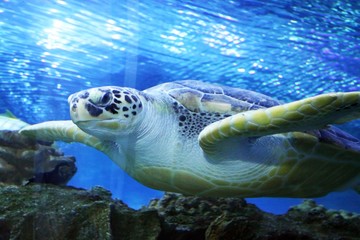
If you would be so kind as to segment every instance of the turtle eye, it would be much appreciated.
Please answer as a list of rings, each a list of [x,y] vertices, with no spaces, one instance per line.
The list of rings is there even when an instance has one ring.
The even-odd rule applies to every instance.
[[[100,104],[104,105],[108,104],[111,100],[111,94],[112,93],[108,92],[104,94],[100,100]]]

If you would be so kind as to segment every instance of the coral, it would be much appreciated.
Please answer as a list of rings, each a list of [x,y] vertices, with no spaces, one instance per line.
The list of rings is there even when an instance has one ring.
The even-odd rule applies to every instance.
[[[264,240],[286,239],[323,240],[357,239],[360,234],[360,215],[341,211],[328,210],[312,201],[308,200],[301,204],[293,207],[284,215],[276,215],[263,212],[255,206],[239,198],[211,198],[189,197],[176,194],[165,194],[161,199],[151,201],[148,207],[137,210],[132,209],[122,202],[111,198],[111,193],[100,187],[96,187],[88,191],[70,187],[33,183],[25,186],[11,185],[0,185],[0,239],[48,239],[52,240],[65,239],[127,239],[131,240],[140,239],[199,239],[214,240],[247,239]]]
[[[73,176],[76,172],[75,159],[74,157],[65,156],[61,151],[55,148],[51,147],[52,143],[36,141],[36,140],[23,136],[14,131],[0,131],[0,182],[11,184],[25,184],[31,182],[40,182],[58,184],[66,184]]]
[[[118,200],[111,200],[111,193],[99,187],[95,187],[89,191],[67,187],[43,184],[30,184],[26,186],[15,186],[6,185],[0,186],[0,239],[17,239],[21,240],[32,239],[42,240],[75,239],[99,239],[104,240],[109,239],[154,239],[160,231],[160,222],[156,211],[147,209],[140,211],[136,211],[127,207],[125,204]]]
[[[276,215],[264,212],[259,209],[254,205],[246,203],[243,199],[235,198],[209,198],[189,197],[173,194],[167,194],[161,199],[152,201],[149,206],[158,210],[162,223],[162,231],[158,239],[203,239],[212,240],[219,239],[223,240],[238,239],[312,239],[344,239],[343,236],[352,237],[360,236],[360,231],[357,226],[360,226],[360,218],[358,214],[346,213],[342,211],[327,210],[322,205],[317,205],[314,201],[308,200],[301,204],[290,209],[287,214],[281,215]]]
[[[340,231],[353,233],[357,233],[358,236],[360,236],[360,215],[358,214],[345,211],[341,210],[327,210],[324,206],[318,205],[312,200],[305,200],[303,203],[297,206],[290,208],[287,214],[288,218],[297,221],[301,221],[302,223],[312,225],[312,228],[316,229],[322,232],[327,232],[328,234],[337,235],[337,232]]]

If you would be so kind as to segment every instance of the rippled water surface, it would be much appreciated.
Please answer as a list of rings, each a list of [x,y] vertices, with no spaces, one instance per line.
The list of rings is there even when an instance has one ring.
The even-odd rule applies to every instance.
[[[195,79],[219,83],[258,91],[277,98],[282,101],[290,101],[325,92],[342,91],[360,91],[360,1],[346,0],[340,1],[279,1],[232,1],[228,0],[202,1],[114,1],[47,1],[33,0],[27,1],[5,0],[0,2],[0,75],[1,111],[10,110],[19,117],[31,123],[56,119],[68,119],[67,95],[81,89],[103,85],[124,85],[143,89],[162,82],[183,79]],[[122,198],[135,208],[144,204],[152,197],[161,195],[161,193],[147,189],[131,180],[105,156],[79,144],[61,145],[66,153],[77,155],[79,171],[72,184],[78,186],[88,187],[98,184],[111,189],[116,197]],[[360,197],[350,192],[330,196],[319,200],[330,207],[360,211]],[[282,211],[293,203],[283,199],[263,199],[258,201],[273,212]],[[360,138],[359,120],[342,127]]]

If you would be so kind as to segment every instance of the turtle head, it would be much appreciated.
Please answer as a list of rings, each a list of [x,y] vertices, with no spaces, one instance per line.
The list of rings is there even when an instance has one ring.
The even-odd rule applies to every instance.
[[[128,88],[114,87],[108,86],[110,87],[101,87],[85,90],[71,95],[68,99],[70,106],[70,113],[72,121],[80,128],[84,131],[101,139],[120,136],[122,133],[127,134],[131,133],[139,118],[138,115],[143,111],[143,104],[137,90]]]

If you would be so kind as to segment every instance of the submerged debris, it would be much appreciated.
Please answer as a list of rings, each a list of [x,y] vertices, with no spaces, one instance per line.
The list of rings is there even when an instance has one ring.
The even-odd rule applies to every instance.
[[[50,146],[53,143],[44,142],[40,142],[30,138],[21,135],[14,131],[0,131],[0,182],[10,184],[26,184],[30,182],[39,182],[57,184],[63,185],[67,183],[73,176],[76,172],[75,159],[74,157],[65,156],[62,152]]]
[[[263,212],[254,205],[246,203],[243,199],[231,198],[210,198],[188,197],[176,194],[165,194],[161,199],[151,201],[148,207],[144,207],[139,210],[133,210],[120,201],[111,199],[111,193],[98,186],[89,191],[69,187],[41,184],[30,184],[26,186],[0,186],[0,239],[105,239],[127,239],[131,240],[144,239],[175,239],[179,240],[192,239],[221,240],[240,239],[302,239],[313,240],[357,239],[360,234],[360,215],[340,211],[330,211],[312,201],[306,201],[300,205],[293,207],[284,215],[276,215]]]

